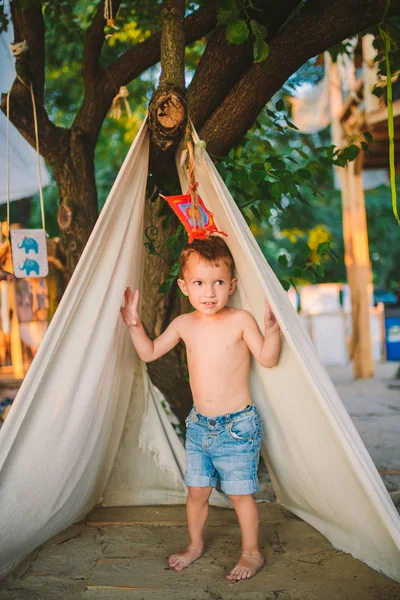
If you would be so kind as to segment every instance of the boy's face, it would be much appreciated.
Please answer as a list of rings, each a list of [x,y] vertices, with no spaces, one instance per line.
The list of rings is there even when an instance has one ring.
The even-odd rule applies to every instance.
[[[196,310],[205,315],[214,315],[226,306],[229,296],[235,291],[237,280],[231,277],[231,268],[221,259],[217,265],[204,260],[197,253],[192,253],[189,257],[185,266],[183,274],[183,279],[178,279],[178,284],[182,292],[188,297],[191,304]]]

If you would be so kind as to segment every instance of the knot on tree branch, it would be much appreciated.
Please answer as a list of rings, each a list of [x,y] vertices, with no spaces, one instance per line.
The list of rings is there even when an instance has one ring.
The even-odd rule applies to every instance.
[[[163,18],[168,17],[170,16],[176,18],[174,17],[180,18],[183,23],[184,17],[184,12],[178,8],[174,7],[164,7],[161,12],[161,14]]]
[[[171,89],[162,88],[157,90],[152,97],[149,107],[149,127],[151,131],[152,142],[158,147],[164,150],[171,148],[179,142],[184,133],[187,121],[187,103],[186,98],[183,92],[177,88]]]

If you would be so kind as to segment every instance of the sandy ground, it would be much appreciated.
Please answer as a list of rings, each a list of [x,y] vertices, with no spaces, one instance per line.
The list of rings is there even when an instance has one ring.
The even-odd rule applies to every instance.
[[[185,510],[183,506],[96,509],[89,514],[85,523],[78,523],[53,538],[27,557],[10,573],[0,581],[0,600],[195,600],[400,600],[400,584],[373,570],[349,555],[334,549],[326,539],[313,528],[272,502],[260,505],[261,525],[261,544],[268,563],[254,579],[245,582],[229,583],[224,578],[237,559],[240,546],[240,534],[233,511],[211,508],[206,534],[207,546],[205,555],[188,569],[178,574],[168,568],[167,556],[186,544]],[[390,390],[387,384],[393,378],[397,365],[388,363],[377,366],[375,379],[353,382],[351,368],[329,368],[330,374],[395,503],[400,506],[400,390]],[[262,496],[272,500],[274,495],[266,473],[262,473]]]

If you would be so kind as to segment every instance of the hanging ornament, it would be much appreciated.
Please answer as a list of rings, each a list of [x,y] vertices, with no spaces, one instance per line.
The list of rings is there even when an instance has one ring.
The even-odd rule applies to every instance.
[[[193,239],[203,239],[208,238],[211,234],[216,233],[227,236],[227,234],[219,230],[215,222],[213,214],[206,207],[197,190],[199,184],[195,180],[195,167],[193,143],[191,137],[190,129],[188,130],[187,137],[187,150],[182,151],[181,162],[181,167],[188,159],[188,172],[189,188],[187,193],[182,195],[168,196],[164,196],[160,194],[168,203],[184,227],[189,237],[189,243],[192,243]]]
[[[14,274],[16,278],[35,277],[46,277],[48,274],[48,266],[46,240],[46,233],[44,229],[10,229],[10,235]]]
[[[189,243],[192,243],[193,239],[203,239],[207,238],[214,233],[218,233],[227,236],[227,234],[219,230],[215,223],[213,215],[206,207],[200,196],[197,193],[197,207],[194,206],[192,197],[193,191],[192,186],[187,193],[183,195],[169,196],[164,196],[160,194],[168,203],[177,216],[180,221],[183,225],[189,237]],[[194,185],[197,187],[197,181]]]
[[[132,114],[129,103],[127,100],[127,96],[130,94],[126,86],[121,86],[118,93],[114,98],[110,109],[107,115],[111,118],[118,119],[121,117],[123,108],[122,104],[124,104],[129,118],[131,118]]]

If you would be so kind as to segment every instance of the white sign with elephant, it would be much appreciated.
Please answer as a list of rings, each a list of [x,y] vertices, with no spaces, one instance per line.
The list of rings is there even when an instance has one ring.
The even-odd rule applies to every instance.
[[[45,277],[48,273],[48,266],[46,240],[46,233],[44,229],[10,229],[11,245],[14,273],[15,277],[19,278],[34,277]]]

